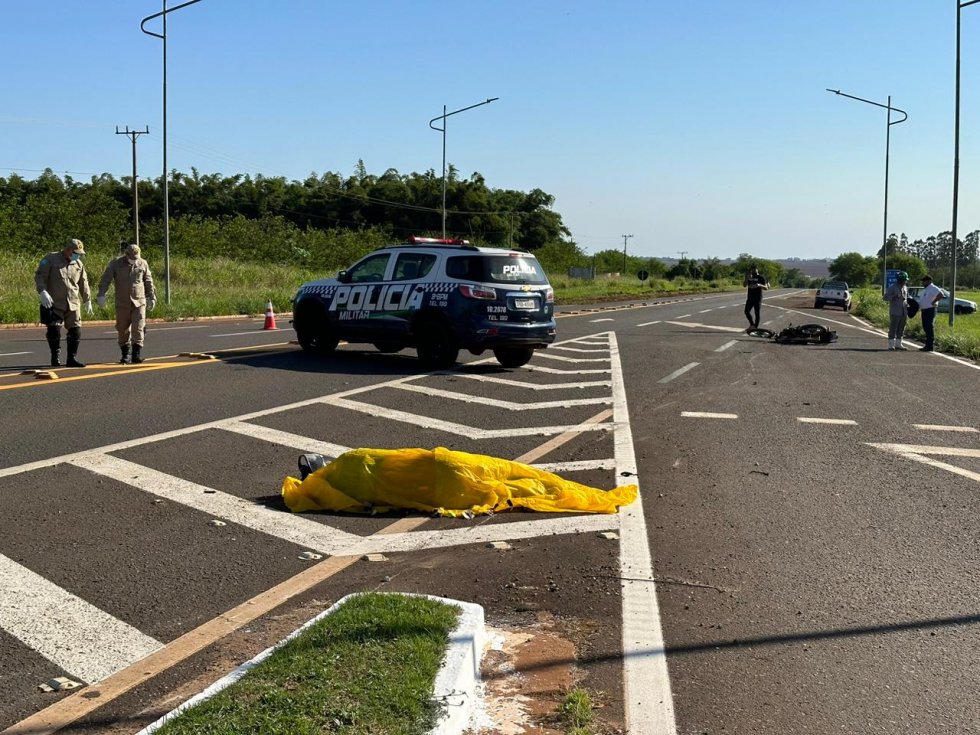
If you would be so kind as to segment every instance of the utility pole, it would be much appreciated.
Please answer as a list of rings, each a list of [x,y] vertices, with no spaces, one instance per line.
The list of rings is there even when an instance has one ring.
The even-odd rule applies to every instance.
[[[678,251],[679,256],[680,254],[680,258],[682,261],[685,257],[688,251]]]
[[[631,234],[625,234],[621,236],[624,238],[623,261],[623,266],[622,271],[624,275],[627,271],[627,243],[628,239],[634,236]]]
[[[115,134],[124,134],[131,139],[132,145],[132,193],[133,227],[134,243],[139,247],[139,213],[137,179],[137,166],[136,143],[138,136],[150,133],[146,125],[143,131],[131,130],[126,125],[126,129],[122,131],[116,126]]]

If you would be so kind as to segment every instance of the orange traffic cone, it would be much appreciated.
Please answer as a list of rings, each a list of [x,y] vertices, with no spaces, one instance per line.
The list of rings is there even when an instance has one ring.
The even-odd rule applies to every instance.
[[[277,329],[273,307],[271,300],[270,299],[267,303],[264,326],[262,330],[275,330]]]

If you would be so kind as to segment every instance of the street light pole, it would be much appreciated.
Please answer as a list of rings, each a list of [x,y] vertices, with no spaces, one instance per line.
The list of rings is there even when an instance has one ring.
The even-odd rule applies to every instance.
[[[446,117],[484,105],[488,104],[499,99],[499,98],[489,98],[482,102],[451,112],[446,113],[446,106],[444,105],[444,110],[442,115],[435,117],[429,121],[429,127],[434,130],[442,132],[442,238],[446,239]],[[438,128],[432,125],[438,119],[442,119],[442,128]]]
[[[956,24],[955,69],[954,155],[952,226],[952,276],[950,292],[949,325],[953,327],[955,311],[955,299],[957,268],[957,226],[958,204],[959,158],[960,104],[960,59],[961,37],[961,10],[980,1],[980,0],[970,0],[966,2],[956,0],[957,4]]]
[[[827,89],[826,91],[845,97],[883,108],[887,109],[886,128],[886,145],[885,168],[883,238],[882,258],[883,264],[882,293],[886,290],[888,235],[888,196],[889,174],[890,134],[890,127],[905,121],[908,116],[906,112],[891,106],[891,95],[888,96],[887,104],[882,104],[844,93],[839,90]],[[893,121],[890,116],[893,110],[902,114],[902,119]]]
[[[623,259],[623,268],[622,270],[624,275],[626,274],[627,264],[627,243],[628,239],[634,236],[631,234],[626,234],[622,235],[624,240]]]
[[[163,83],[162,87],[163,107],[162,133],[163,147],[163,185],[164,207],[164,261],[165,301],[168,306],[171,302],[169,228],[169,203],[167,151],[167,14],[201,1],[202,0],[190,0],[172,8],[167,9],[167,0],[163,0],[163,11],[143,18],[140,27],[144,33],[162,39],[163,43]],[[163,16],[163,33],[161,34],[146,30],[145,25],[148,21]]]

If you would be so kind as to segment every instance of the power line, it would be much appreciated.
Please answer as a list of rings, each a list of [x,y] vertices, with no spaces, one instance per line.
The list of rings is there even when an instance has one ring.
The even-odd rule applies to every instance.
[[[137,158],[136,147],[137,139],[140,135],[149,134],[148,126],[145,126],[144,131],[130,130],[127,124],[125,131],[120,131],[117,125],[114,133],[125,135],[131,139],[132,145],[132,180],[131,184],[133,201],[132,209],[133,223],[134,243],[139,247],[139,212],[137,178]]]

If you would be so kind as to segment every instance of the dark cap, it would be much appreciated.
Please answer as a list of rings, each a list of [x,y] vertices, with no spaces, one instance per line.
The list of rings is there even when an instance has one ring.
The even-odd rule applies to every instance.
[[[927,274],[923,276],[921,280],[924,281],[931,281],[933,280],[931,276],[932,275]]]

